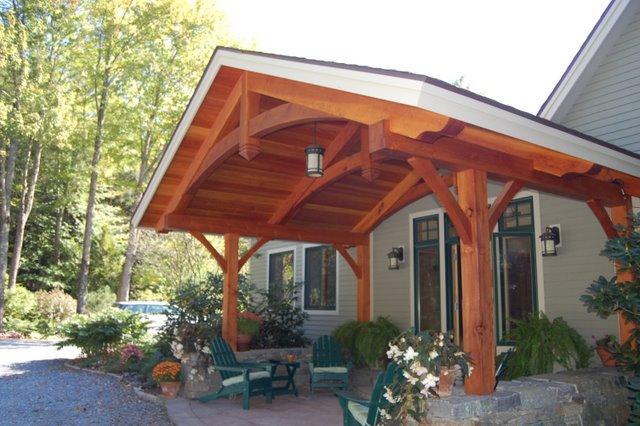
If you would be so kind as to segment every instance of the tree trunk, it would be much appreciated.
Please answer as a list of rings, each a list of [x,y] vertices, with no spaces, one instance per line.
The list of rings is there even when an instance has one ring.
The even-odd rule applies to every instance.
[[[62,227],[64,216],[65,209],[62,206],[57,209],[54,236],[54,247],[53,257],[52,261],[54,265],[58,265],[60,261],[61,256],[62,236]]]
[[[129,235],[123,268],[117,294],[117,301],[129,301],[130,284],[133,266],[135,262],[138,247],[139,237],[139,230],[131,225],[130,224]]]
[[[10,140],[8,156],[2,163],[2,193],[0,205],[0,333],[4,328],[4,308],[5,280],[7,268],[10,219],[10,205],[12,196],[13,184],[15,173],[15,166],[18,149],[19,141],[15,137]]]
[[[85,225],[82,248],[82,255],[79,273],[77,300],[77,313],[85,313],[90,263],[91,246],[93,233],[93,220],[96,197],[98,174],[98,166],[100,161],[103,138],[103,127],[106,109],[109,84],[108,74],[106,74],[102,85],[99,103],[97,113],[96,132],[94,142],[94,150],[91,165],[91,174],[89,192],[86,212],[85,217]]]
[[[24,231],[32,209],[35,195],[35,191],[39,175],[42,150],[42,144],[37,142],[36,143],[33,150],[33,158],[31,166],[26,169],[30,171],[24,175],[25,176],[21,200],[21,207],[19,211],[16,225],[13,251],[13,255],[11,261],[9,277],[9,289],[13,288],[16,284],[17,276],[20,264],[22,247],[24,239]],[[28,174],[28,184],[26,178]]]

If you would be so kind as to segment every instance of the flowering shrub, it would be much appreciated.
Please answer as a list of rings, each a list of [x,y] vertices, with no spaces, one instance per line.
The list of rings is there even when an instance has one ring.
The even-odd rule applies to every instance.
[[[441,333],[425,333],[415,334],[412,330],[401,334],[398,338],[390,342],[387,357],[398,365],[400,374],[390,385],[385,387],[384,397],[388,403],[384,408],[380,410],[380,415],[384,423],[406,422],[410,417],[419,422],[426,413],[426,402],[429,397],[438,397],[437,386],[441,369],[458,366],[465,377],[471,374],[472,369],[468,355],[460,350],[452,341],[450,337]]]
[[[181,376],[181,364],[177,362],[173,361],[162,361],[154,366],[152,372],[152,376],[155,381],[159,383],[162,382],[166,382],[179,381]]]
[[[143,351],[135,344],[126,344],[121,350],[120,356],[120,360],[123,365],[128,363],[130,359],[135,359],[139,361],[144,357]]]

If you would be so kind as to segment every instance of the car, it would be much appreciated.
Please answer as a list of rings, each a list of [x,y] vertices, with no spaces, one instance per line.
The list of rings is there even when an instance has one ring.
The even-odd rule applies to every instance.
[[[125,310],[139,314],[147,321],[149,322],[148,328],[150,332],[155,333],[159,331],[161,327],[165,324],[170,307],[170,306],[167,302],[157,301],[128,301],[124,302],[116,302],[114,306],[119,309]]]

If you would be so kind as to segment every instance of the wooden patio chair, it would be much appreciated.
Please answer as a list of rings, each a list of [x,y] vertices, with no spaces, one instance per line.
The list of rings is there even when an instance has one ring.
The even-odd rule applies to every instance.
[[[345,392],[336,392],[340,402],[343,412],[343,420],[344,426],[361,426],[365,425],[374,426],[378,423],[380,408],[384,408],[386,401],[384,398],[384,387],[392,383],[394,379],[399,373],[398,368],[396,363],[390,362],[385,371],[378,374],[371,396],[370,400],[364,400],[351,393]]]
[[[347,389],[349,381],[349,372],[352,366],[351,363],[345,362],[339,343],[330,336],[325,335],[318,338],[313,344],[312,357],[312,361],[309,365],[310,377],[310,389],[312,393],[317,388],[340,389]]]
[[[258,395],[265,395],[267,403],[271,403],[273,398],[272,385],[272,371],[273,365],[269,363],[240,363],[238,362],[232,349],[224,339],[220,337],[215,337],[210,347],[215,369],[219,372],[222,380],[222,386],[217,392],[205,395],[198,399],[202,402],[208,402],[226,396],[230,396],[242,394],[243,409],[248,410],[250,407],[250,397]]]

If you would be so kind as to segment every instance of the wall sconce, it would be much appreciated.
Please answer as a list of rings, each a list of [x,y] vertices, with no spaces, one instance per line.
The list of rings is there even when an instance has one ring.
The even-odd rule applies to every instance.
[[[542,256],[557,256],[557,247],[560,243],[560,231],[559,227],[555,226],[548,226],[541,236],[539,237],[542,243]]]
[[[401,245],[400,247],[392,247],[391,251],[388,254],[388,270],[399,270],[399,264],[404,261],[404,249]]]

